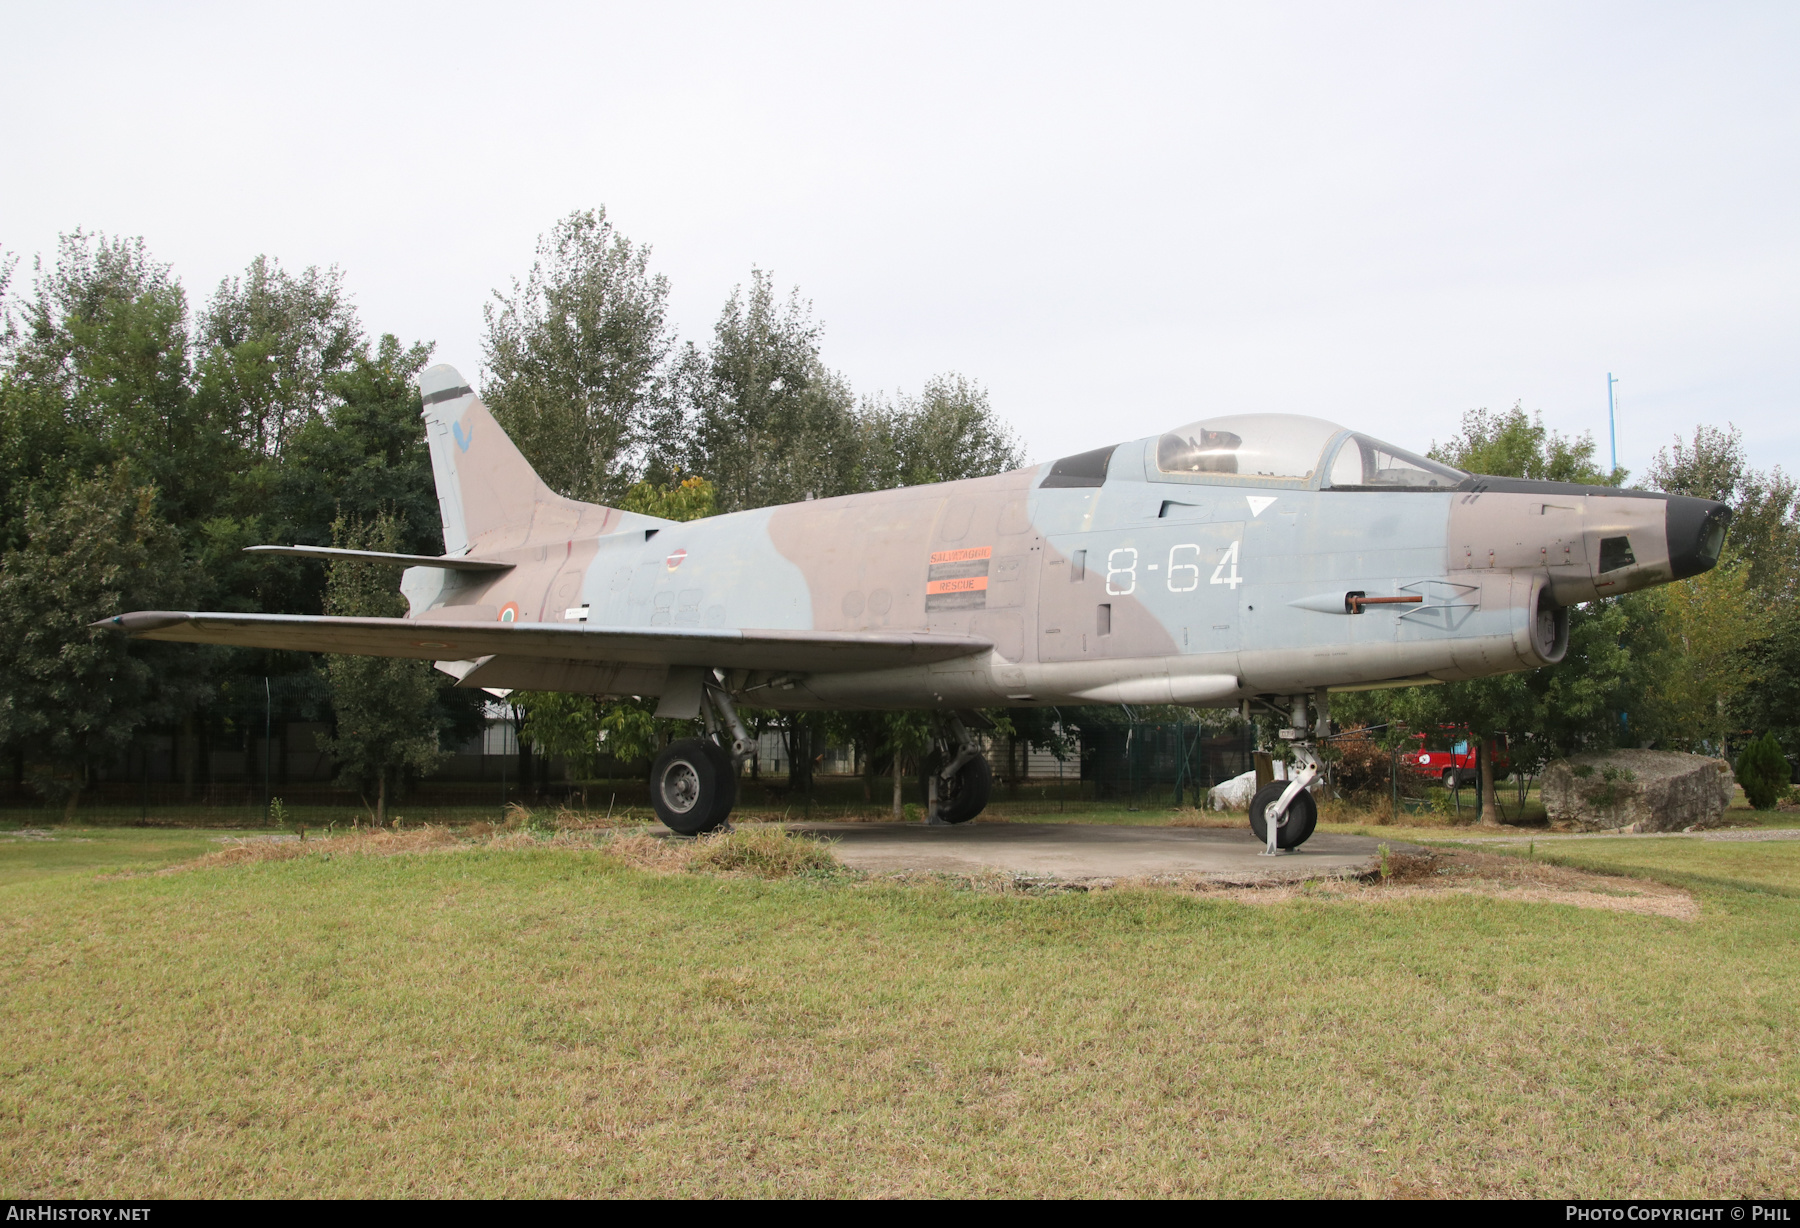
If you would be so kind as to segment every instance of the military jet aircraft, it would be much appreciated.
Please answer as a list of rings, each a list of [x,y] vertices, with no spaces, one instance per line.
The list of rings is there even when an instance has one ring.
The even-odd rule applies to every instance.
[[[706,737],[675,740],[654,761],[650,788],[657,815],[677,833],[700,833],[726,824],[752,743],[736,707],[929,709],[940,713],[938,746],[925,773],[930,821],[962,823],[983,810],[991,779],[971,728],[981,707],[1110,703],[1275,708],[1304,770],[1257,793],[1250,826],[1272,854],[1304,843],[1317,816],[1310,793],[1330,693],[1531,670],[1563,659],[1570,605],[1695,575],[1717,562],[1730,513],[1722,503],[1647,492],[1470,475],[1313,416],[1230,414],[998,476],[806,501],[679,523],[564,498],[548,490],[457,370],[439,364],[419,378],[446,550],[443,557],[393,555],[301,545],[251,547],[264,553],[401,562],[409,615],[399,619],[140,611],[97,623],[146,639],[429,659],[461,686],[659,697],[659,717],[703,719]]]

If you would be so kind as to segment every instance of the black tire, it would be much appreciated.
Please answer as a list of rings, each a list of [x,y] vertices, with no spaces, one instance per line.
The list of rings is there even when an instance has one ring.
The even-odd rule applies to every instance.
[[[651,772],[650,789],[652,803],[659,819],[674,832],[684,835],[699,835],[724,825],[730,806],[720,807],[722,796],[735,782],[721,769],[717,746],[697,737],[675,740],[657,756]]]
[[[990,799],[992,779],[990,766],[983,756],[977,755],[962,767],[947,785],[940,780],[938,818],[946,823],[957,824],[969,821],[982,812]],[[920,775],[921,799],[929,806],[929,776],[938,770],[941,760],[934,755],[927,758]]]
[[[1459,789],[1461,778],[1460,773],[1454,768],[1446,768],[1442,774],[1442,785],[1449,790]]]
[[[721,784],[718,801],[715,805],[716,826],[728,824],[730,812],[734,809],[738,794],[738,775],[737,766],[730,753],[720,744],[710,739],[701,739],[719,767]]]
[[[1317,820],[1317,806],[1310,790],[1303,790],[1290,805],[1286,819],[1277,830],[1277,848],[1292,849],[1300,846],[1313,834]],[[1291,782],[1278,780],[1263,786],[1254,793],[1249,809],[1250,827],[1258,842],[1267,845],[1265,813],[1280,797]]]

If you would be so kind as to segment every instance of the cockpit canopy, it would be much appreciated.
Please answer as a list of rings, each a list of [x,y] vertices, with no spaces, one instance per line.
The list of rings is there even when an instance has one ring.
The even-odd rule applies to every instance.
[[[1155,444],[1155,465],[1160,474],[1216,481],[1311,486],[1316,474],[1325,473],[1319,487],[1333,489],[1415,490],[1451,489],[1468,476],[1457,470],[1312,416],[1281,414],[1240,414],[1200,420],[1162,435]]]

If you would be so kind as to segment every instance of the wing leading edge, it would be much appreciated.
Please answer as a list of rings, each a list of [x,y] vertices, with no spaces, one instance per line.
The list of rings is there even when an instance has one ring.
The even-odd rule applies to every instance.
[[[919,665],[986,653],[994,643],[982,637],[926,633],[599,627],[589,625],[476,622],[420,622],[408,619],[194,612],[139,611],[120,615],[92,624],[141,639],[462,662],[488,657],[549,659],[560,661],[819,673],[860,671]]]

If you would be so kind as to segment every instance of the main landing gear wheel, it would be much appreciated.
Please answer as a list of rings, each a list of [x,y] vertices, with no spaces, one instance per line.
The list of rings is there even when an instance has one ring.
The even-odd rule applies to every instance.
[[[697,738],[675,740],[657,756],[652,769],[650,785],[651,801],[659,819],[676,834],[693,836],[724,827],[736,794],[736,780],[727,755],[716,743]]]
[[[722,789],[719,803],[715,812],[718,826],[722,827],[728,824],[730,812],[734,809],[738,794],[738,768],[730,752],[712,738],[702,738],[701,742],[707,753],[712,756],[721,774]]]
[[[1281,849],[1296,849],[1312,835],[1317,821],[1317,806],[1310,792],[1303,789],[1290,804],[1284,820],[1277,829],[1277,847]],[[1256,790],[1249,808],[1250,827],[1257,840],[1266,845],[1268,836],[1266,813],[1279,799],[1288,786],[1289,781],[1274,781]]]
[[[936,818],[945,823],[958,824],[973,819],[984,809],[990,799],[992,779],[990,766],[983,756],[976,755],[965,763],[948,782],[939,778]],[[920,775],[921,795],[929,805],[931,777],[940,769],[943,760],[934,754],[927,758]]]

